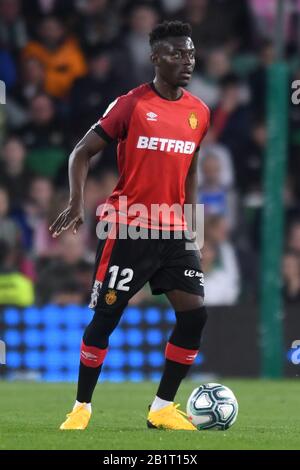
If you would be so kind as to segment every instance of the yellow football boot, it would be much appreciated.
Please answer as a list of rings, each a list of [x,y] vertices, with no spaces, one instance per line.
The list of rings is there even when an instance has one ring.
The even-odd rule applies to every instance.
[[[173,403],[161,409],[156,411],[149,411],[147,420],[147,424],[148,428],[162,429],[175,430],[182,430],[197,431],[196,427],[186,418],[187,414],[177,408],[181,405],[176,405]]]
[[[82,403],[82,404],[74,408],[71,413],[67,414],[67,419],[61,424],[60,429],[61,430],[84,430],[87,426],[91,416],[91,414],[85,407],[85,403]]]

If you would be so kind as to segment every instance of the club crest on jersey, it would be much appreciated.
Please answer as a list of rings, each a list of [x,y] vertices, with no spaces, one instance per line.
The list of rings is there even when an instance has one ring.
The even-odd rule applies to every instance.
[[[198,120],[197,116],[193,111],[190,115],[188,120],[189,122],[190,127],[194,130],[198,127]]]
[[[109,305],[111,305],[115,303],[117,299],[116,291],[110,288],[105,296],[105,302]]]

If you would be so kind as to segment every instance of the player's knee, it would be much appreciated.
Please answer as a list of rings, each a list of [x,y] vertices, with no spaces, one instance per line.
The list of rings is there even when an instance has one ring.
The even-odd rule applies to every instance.
[[[86,366],[87,367],[92,368],[96,368],[102,365],[106,356],[107,352],[107,348],[102,348],[94,346],[89,346],[85,344],[84,339],[81,344],[80,357],[80,362]]]
[[[121,317],[123,309],[110,309],[109,311],[105,309],[96,309],[95,313],[92,320],[85,330],[83,337],[83,341],[85,345],[97,347],[101,349],[106,349],[108,346],[110,336],[116,327]]]
[[[186,347],[193,349],[197,349],[200,345],[202,334],[202,332],[207,320],[207,313],[206,309],[203,305],[202,307],[188,311],[180,312],[176,312],[176,326],[174,330],[173,338],[177,342],[179,346]]]
[[[177,324],[180,329],[190,335],[192,335],[196,331],[198,332],[202,330],[207,320],[207,313],[206,308],[203,306],[198,308],[191,310],[180,312],[175,312],[176,316]]]

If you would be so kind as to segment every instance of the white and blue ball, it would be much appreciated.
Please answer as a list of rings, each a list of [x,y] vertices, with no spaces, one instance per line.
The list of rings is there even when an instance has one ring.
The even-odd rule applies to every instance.
[[[236,420],[238,413],[238,403],[234,394],[229,388],[221,384],[213,383],[207,383],[194,389],[189,398],[187,404],[187,414],[190,420],[198,430],[208,430],[212,429],[219,430],[225,430],[232,426]]]

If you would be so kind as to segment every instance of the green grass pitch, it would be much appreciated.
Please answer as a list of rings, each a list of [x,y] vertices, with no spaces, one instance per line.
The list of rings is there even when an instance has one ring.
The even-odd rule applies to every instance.
[[[246,449],[300,449],[300,429],[299,410],[300,384],[299,380],[266,381],[252,380],[227,380],[223,379],[219,381],[233,389],[240,406],[237,422],[228,431],[205,431],[197,432],[148,430],[145,425],[147,407],[156,390],[157,383],[108,383],[98,384],[93,403],[93,415],[88,429],[84,431],[59,431],[58,427],[74,402],[75,384],[48,384],[44,383],[0,382],[0,449],[56,449],[139,450],[157,450]],[[181,387],[177,401],[184,407],[189,394],[198,383],[186,381]]]

